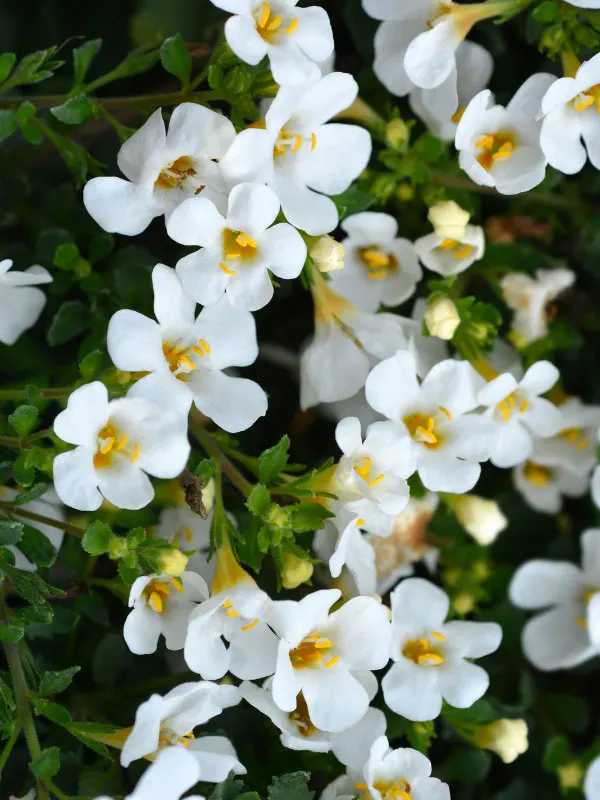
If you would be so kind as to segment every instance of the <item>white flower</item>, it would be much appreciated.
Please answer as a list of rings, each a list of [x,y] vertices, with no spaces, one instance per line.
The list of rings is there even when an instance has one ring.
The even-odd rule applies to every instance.
[[[470,267],[474,262],[482,258],[485,250],[485,242],[484,231],[480,226],[466,225],[462,234],[455,237],[448,237],[437,231],[423,236],[417,239],[414,244],[416,252],[421,262],[429,269],[446,277],[458,274]]]
[[[545,73],[537,73],[527,79],[506,107],[493,104],[493,94],[488,90],[482,91],[473,98],[467,107],[458,125],[455,138],[455,146],[460,153],[459,164],[475,183],[496,188],[502,194],[517,194],[531,189],[543,180],[546,168],[546,160],[539,143],[541,122],[538,118],[542,97],[555,77]]]
[[[500,645],[502,630],[498,624],[455,621],[446,622],[450,602],[445,592],[431,583],[419,578],[407,578],[391,593],[392,621],[391,659],[395,662],[382,681],[385,703],[395,712],[413,721],[424,721],[438,718],[444,701],[457,708],[468,708],[486,692],[489,682],[487,672],[467,659],[476,659],[494,652]]]
[[[227,118],[203,106],[193,103],[181,103],[173,112],[166,132],[161,109],[157,109],[137,132],[122,145],[117,157],[117,164],[127,180],[116,177],[99,177],[91,179],[84,188],[83,200],[88,212],[104,230],[131,236],[141,233],[156,216],[168,215],[185,199],[201,192],[215,202],[222,204],[226,190],[217,160],[223,157],[235,138],[235,129]]]
[[[577,397],[570,397],[558,407],[562,415],[562,428],[556,436],[536,441],[535,451],[536,459],[547,466],[563,468],[579,475],[587,475],[596,464],[596,450],[597,432],[600,427],[600,406],[585,405]]]
[[[590,529],[582,534],[581,541],[582,553],[582,568],[565,561],[534,560],[527,562],[518,568],[511,583],[509,593],[511,601],[518,607],[529,610],[544,610],[527,622],[523,631],[522,644],[524,654],[533,665],[544,672],[572,668],[592,658],[600,649],[600,529]]]
[[[513,763],[517,757],[527,751],[529,745],[528,738],[528,727],[526,721],[522,719],[499,719],[489,724],[482,726],[477,729],[475,741],[479,747],[496,752],[504,763]]]
[[[431,763],[423,754],[410,748],[400,748],[392,750],[386,737],[382,736],[373,743],[368,760],[360,770],[349,770],[348,774],[340,777],[327,787],[321,796],[321,800],[344,800],[360,796],[369,797],[373,800],[406,800],[410,798],[417,800],[450,800],[450,793],[448,785],[431,776]]]
[[[385,608],[373,598],[365,597],[354,598],[333,613],[329,613],[331,606],[341,597],[338,590],[314,591],[299,602],[283,601],[273,603],[269,610],[269,619],[281,639],[279,644],[276,670],[272,682],[273,698],[280,710],[291,712],[296,708],[297,696],[302,691],[311,720],[316,727],[324,731],[339,732],[357,723],[366,713],[369,703],[369,695],[355,674],[382,668],[388,663],[390,627]]]
[[[600,800],[600,757],[596,757],[591,763],[588,768],[585,776],[583,788],[585,800]]]
[[[214,305],[205,308],[195,318],[195,302],[186,295],[175,270],[160,264],[153,269],[154,311],[158,323],[135,311],[126,309],[116,312],[110,320],[107,337],[109,354],[117,367],[122,370],[148,372],[129,391],[128,397],[149,398],[163,407],[186,416],[192,403],[220,427],[230,432],[237,432],[248,428],[267,411],[267,399],[263,390],[253,381],[227,375],[222,371],[231,366],[246,366],[255,362],[258,352],[254,319],[248,311],[233,308],[225,296]]]
[[[342,222],[341,226],[348,236],[342,243],[345,249],[345,264],[344,269],[331,275],[331,287],[335,292],[349,300],[364,311],[376,312],[382,304],[388,307],[397,306],[415,293],[416,285],[423,275],[412,243],[403,238],[398,238],[398,222],[388,214],[373,212],[363,212],[349,217]]]
[[[126,796],[124,800],[177,800],[181,800],[182,795],[195,785],[200,779],[200,767],[196,758],[184,748],[174,748],[166,748],[149,767],[140,779],[133,793]],[[186,800],[205,800],[200,795],[186,797]],[[99,796],[95,800],[112,800],[112,798],[105,796]]]
[[[187,682],[177,686],[164,696],[154,694],[137,708],[134,724],[124,744],[120,759],[123,766],[127,767],[134,761],[144,757],[153,759],[167,747],[184,747],[192,754],[199,764],[203,781],[218,782],[225,780],[232,769],[237,774],[245,774],[246,770],[240,763],[232,746],[225,737],[211,736],[195,738],[194,729],[220,714],[224,709],[238,704],[242,698],[237,687],[205,682]]]
[[[63,441],[76,445],[75,449],[55,456],[53,466],[55,490],[60,499],[67,505],[79,510],[95,510],[101,506],[103,497],[120,508],[135,510],[145,507],[154,498],[154,490],[148,475],[160,478],[173,478],[178,476],[185,467],[190,451],[187,435],[187,420],[185,416],[162,408],[146,399],[128,397],[109,401],[107,388],[101,383],[97,381],[80,387],[69,396],[67,407],[54,420],[54,431]]]
[[[555,312],[552,301],[575,282],[575,274],[567,268],[557,268],[550,270],[537,269],[534,277],[520,273],[510,273],[502,278],[501,287],[505,301],[515,312],[513,319],[511,336],[515,339],[516,346],[521,347],[546,336],[548,332],[548,324]]]
[[[545,440],[537,440],[531,458],[514,468],[513,473],[513,482],[515,487],[530,507],[541,513],[554,515],[561,511],[563,503],[562,497],[581,497],[588,491],[590,484],[589,474],[577,473],[558,465],[548,465],[540,451]]]
[[[325,234],[318,239],[312,246],[309,253],[311,258],[319,270],[324,273],[342,270],[345,268],[345,248],[343,244],[338,242],[329,235]]]
[[[490,423],[489,445],[490,459],[495,466],[504,468],[514,466],[529,458],[533,450],[533,436],[544,437],[554,436],[563,426],[563,419],[560,409],[541,395],[549,391],[559,378],[559,371],[549,361],[538,361],[529,368],[522,379],[518,381],[509,373],[504,373],[493,379],[479,391],[477,398],[478,404],[487,408],[484,415]]]
[[[11,259],[0,260],[0,343],[7,345],[13,345],[22,334],[36,323],[46,303],[46,298],[43,292],[35,286],[52,282],[52,278],[48,272],[40,266],[33,266],[23,272],[17,271],[10,271],[13,263]]]
[[[550,165],[566,174],[574,174],[582,169],[588,156],[595,169],[600,168],[600,119],[597,114],[600,109],[600,95],[598,91],[600,80],[600,55],[597,55],[580,65],[575,75],[558,79],[548,89],[542,100],[542,108],[543,118],[540,141],[542,149]]]
[[[167,224],[167,231],[173,240],[186,245],[198,245],[202,248],[182,258],[176,265],[177,273],[188,295],[203,305],[210,305],[219,301],[225,292],[233,307],[254,311],[266,305],[273,296],[273,287],[268,270],[278,277],[290,279],[298,277],[306,259],[307,248],[298,231],[286,222],[273,225],[281,207],[276,194],[266,186],[255,184],[240,184],[233,189],[229,197],[227,213],[223,217],[213,203],[202,197],[189,198],[173,212]]]
[[[51,519],[61,523],[65,518],[64,507],[53,489],[49,489],[40,499],[23,504],[20,508]],[[65,533],[57,527],[34,520],[26,519],[26,523],[46,536],[55,549],[60,549]],[[20,570],[35,571],[36,567],[21,551],[18,546],[10,545],[4,546],[15,555],[15,567]],[[4,502],[10,502],[18,496],[18,492],[12,488],[0,486],[0,499]]]
[[[169,650],[181,650],[184,645],[190,615],[197,605],[208,597],[208,588],[203,578],[192,572],[184,571],[180,578],[164,575],[153,574],[139,577],[132,585],[129,598],[129,607],[133,609],[126,618],[123,631],[124,638],[131,652],[141,655],[149,654],[156,651],[160,635],[164,635],[166,645]]]
[[[394,356],[383,361],[372,370],[366,381],[366,397],[370,405],[390,420],[395,421],[403,433],[406,443],[416,458],[417,470],[425,487],[432,491],[462,493],[471,490],[479,478],[481,469],[478,462],[488,459],[488,443],[489,423],[482,416],[466,413],[477,407],[476,396],[481,380],[469,363],[464,361],[445,360],[435,365],[420,385],[417,376],[417,366],[414,356],[406,351],[398,351]]]
[[[455,514],[459,522],[472,537],[481,545],[487,546],[494,542],[500,532],[506,528],[508,521],[495,501],[471,494],[449,496],[445,498],[447,504]]]
[[[353,77],[347,74],[335,72],[297,88],[281,87],[266,114],[263,129],[252,127],[240,133],[220,164],[225,176],[232,186],[244,181],[268,184],[278,196],[285,216],[290,223],[312,235],[328,233],[337,226],[339,217],[335,204],[327,195],[341,194],[365,168],[371,154],[371,138],[368,132],[359,126],[327,122],[352,104],[357,95],[358,87]]]
[[[454,335],[461,322],[459,313],[453,302],[448,298],[443,297],[430,304],[425,313],[425,322],[427,329],[431,335],[445,341],[451,341]]]
[[[212,587],[211,597],[196,608],[191,616],[185,641],[184,656],[189,668],[209,680],[216,680],[224,676],[228,671],[241,679],[251,680],[266,677],[274,672],[277,647],[277,638],[265,621],[270,600],[267,594],[258,588],[254,580],[238,564],[229,545],[225,544],[215,553],[216,567]]]
[[[270,685],[273,681],[268,681],[266,687],[260,688],[252,683],[244,682],[240,687],[241,695],[249,703],[271,719],[281,732],[281,742],[283,746],[296,751],[332,752],[341,763],[351,768],[360,769],[367,759],[373,742],[385,733],[386,725],[385,715],[378,709],[369,707],[364,716],[355,724],[337,733],[322,731],[315,726],[311,720],[305,700],[301,692],[297,698],[296,707],[290,712],[282,711],[274,702]],[[378,683],[371,672],[355,674],[372,700],[378,689]]]
[[[485,48],[475,42],[465,41],[456,50],[456,69],[452,71],[446,80],[434,89],[412,88],[409,95],[409,103],[413,111],[436,137],[446,141],[454,141],[456,128],[465,109],[474,96],[488,85],[493,69],[493,58]]]
[[[190,557],[187,565],[189,570],[198,573],[209,585],[213,580],[215,568],[215,557],[208,561],[208,554],[210,547],[210,530],[213,513],[209,512],[208,519],[204,519],[190,509],[186,507],[169,507],[162,510],[160,516],[159,523],[153,530],[153,535],[158,538],[166,539],[183,551],[195,551]]]
[[[274,80],[281,85],[297,85],[319,77],[320,71],[316,62],[324,62],[332,55],[334,47],[333,33],[327,13],[320,7],[298,8],[296,0],[211,0],[215,6],[235,14],[225,23],[225,37],[233,52],[244,62],[255,65],[268,56]]]

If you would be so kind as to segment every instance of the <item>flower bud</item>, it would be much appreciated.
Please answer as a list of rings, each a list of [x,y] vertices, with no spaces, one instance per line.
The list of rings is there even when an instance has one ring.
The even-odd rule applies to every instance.
[[[214,505],[216,488],[215,487],[215,481],[212,477],[208,482],[202,489],[202,501],[207,513],[211,511]]]
[[[454,596],[452,604],[454,609],[459,615],[464,616],[474,611],[475,607],[475,598],[470,594],[466,592]]]
[[[400,118],[397,118],[390,121],[386,126],[386,142],[391,149],[400,150],[408,143],[410,136],[410,130],[408,125]]]
[[[396,197],[402,202],[409,202],[414,198],[415,192],[414,188],[408,183],[402,183],[397,186],[396,192]]]
[[[560,766],[556,770],[560,785],[561,790],[564,794],[570,789],[579,789],[583,783],[584,771],[580,763],[576,761],[571,761]]]
[[[187,565],[188,561],[188,556],[176,549],[166,549],[162,551],[157,559],[157,568],[160,573],[164,575],[169,575],[173,577],[180,577]]]
[[[528,749],[528,726],[524,719],[501,719],[481,727],[476,731],[475,741],[479,747],[490,750],[496,753],[505,764],[511,763]]]
[[[431,335],[447,341],[451,340],[456,330],[460,324],[460,317],[454,304],[449,298],[442,298],[433,302],[428,308],[424,316],[426,327]]]
[[[455,514],[458,520],[468,533],[481,545],[488,545],[494,542],[499,533],[507,526],[507,520],[496,502],[476,495],[466,494],[464,495],[455,495],[447,499],[448,504]]]
[[[453,201],[442,201],[431,207],[428,213],[428,218],[438,236],[455,240],[461,240],[465,233],[465,228],[470,218],[470,214]]]
[[[284,555],[284,566],[281,577],[283,587],[287,589],[294,589],[311,578],[313,573],[313,564],[308,560],[299,558],[291,552],[287,551]]]
[[[344,262],[345,249],[342,243],[335,241],[330,235],[324,235],[311,247],[310,252],[311,257],[320,272],[327,272],[344,269]]]

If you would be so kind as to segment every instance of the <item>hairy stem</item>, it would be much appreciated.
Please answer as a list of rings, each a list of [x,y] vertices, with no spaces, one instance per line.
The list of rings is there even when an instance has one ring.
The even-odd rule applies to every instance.
[[[12,735],[8,740],[0,756],[0,780],[1,778],[3,769],[6,764],[14,746],[22,730],[21,724],[17,723]]]
[[[174,105],[184,101],[202,103],[213,100],[223,99],[218,91],[192,92],[182,90],[174,92],[126,97],[91,98],[89,99],[108,109],[118,109],[122,108],[142,110],[146,108],[153,108],[163,105]],[[47,108],[63,104],[69,96],[63,93],[62,95],[16,95],[0,98],[0,108],[8,108],[17,107],[25,101],[30,102],[38,108]],[[90,85],[87,90],[98,87],[94,85]]]
[[[45,524],[63,531],[71,535],[81,538],[86,531],[78,526],[63,521],[54,519],[28,510],[19,506],[4,505],[0,503],[0,507],[9,511],[10,514],[22,517],[29,520]]]
[[[73,392],[73,387],[61,387],[57,388],[40,389],[40,396],[45,399],[57,399],[69,396]],[[26,389],[16,388],[12,389],[0,389],[0,400],[28,400],[28,394]]]
[[[215,460],[222,471],[244,496],[248,497],[252,489],[252,485],[226,456],[221,449],[216,439],[199,423],[191,419],[190,422],[190,429],[194,437],[207,454]]]

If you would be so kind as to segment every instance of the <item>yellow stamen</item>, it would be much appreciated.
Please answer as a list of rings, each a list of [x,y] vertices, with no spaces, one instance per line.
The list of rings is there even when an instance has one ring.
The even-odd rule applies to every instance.
[[[363,783],[355,783],[354,788],[360,791],[366,791],[369,789],[368,788],[367,784]]]
[[[190,358],[185,355],[181,355],[179,358],[179,362],[185,364],[189,369],[194,370],[198,367],[197,366],[192,362]]]
[[[317,145],[317,137],[316,135],[313,131],[311,134],[311,151],[314,151]]]
[[[205,354],[203,350],[199,347],[195,346],[191,346],[190,349],[202,358],[204,358]]]
[[[185,538],[187,542],[191,542],[193,538],[193,534],[192,531],[189,526],[183,526],[183,531]]]
[[[383,473],[379,475],[374,479],[368,482],[368,487],[373,487],[379,484],[384,478],[384,474]]]
[[[226,612],[226,616],[231,618],[235,618],[240,616],[240,614],[237,610],[233,609],[230,609],[230,610]]]
[[[183,594],[185,590],[184,589],[182,582],[174,577],[170,577],[170,582],[178,592]]]
[[[138,459],[140,454],[140,446],[137,442],[134,449],[134,452],[130,460],[131,463],[135,463]]]
[[[248,625],[241,627],[241,631],[245,632],[251,630],[257,626],[260,620],[256,619],[255,620],[248,624]]]
[[[452,415],[448,410],[448,409],[443,406],[438,406],[439,409],[447,418],[450,422],[452,419]]]
[[[575,110],[579,112],[580,111],[584,110],[594,104],[595,100],[593,96],[583,94],[578,102],[575,103]]]
[[[285,31],[288,35],[293,33],[296,29],[298,25],[298,18],[294,18]]]
[[[275,30],[281,25],[282,21],[282,17],[278,16],[270,22],[267,26],[267,30],[269,31],[273,31]]]
[[[294,138],[292,148],[291,148],[293,153],[299,152],[298,151],[302,145],[303,141],[303,137],[299,134],[298,134],[294,136]]]
[[[226,274],[231,275],[235,275],[236,271],[227,267],[224,263],[220,262],[219,265],[223,272],[224,271]]]
[[[318,649],[328,649],[333,646],[333,644],[330,640],[326,639],[320,639],[316,641],[315,642],[314,647]]]
[[[228,600],[227,600],[222,603],[224,608],[231,608],[233,605],[232,601]]]
[[[576,616],[576,623],[579,627],[586,628],[588,627],[587,620],[580,616]]]
[[[158,591],[153,591],[150,595],[148,599],[148,603],[155,612],[160,613],[163,611],[163,603],[161,595]]]
[[[432,632],[430,635],[434,638],[435,638],[443,642],[447,641],[446,637],[442,634],[438,632]]]
[[[362,461],[360,465],[354,467],[355,472],[362,478],[366,480],[370,472],[372,464],[372,459],[366,456]]]
[[[115,445],[115,450],[118,451],[122,450],[126,445],[127,444],[128,438],[124,433],[116,446]]]
[[[359,518],[356,522],[356,527],[360,527],[364,525],[365,525],[365,521],[363,518]]]
[[[243,247],[251,247],[256,248],[257,244],[255,240],[246,233],[240,233],[236,238],[236,242]]]
[[[339,656],[336,655],[331,659],[324,664],[325,669],[326,668],[330,668],[337,664],[339,661]]]
[[[199,339],[199,343],[202,348],[203,348],[207,355],[210,355],[211,351],[211,349],[209,345],[205,339]]]
[[[110,436],[104,443],[100,449],[100,454],[104,455],[111,451],[115,442],[115,438]]]
[[[264,27],[270,16],[270,7],[268,3],[264,2],[261,7],[260,15],[258,21],[258,27]]]

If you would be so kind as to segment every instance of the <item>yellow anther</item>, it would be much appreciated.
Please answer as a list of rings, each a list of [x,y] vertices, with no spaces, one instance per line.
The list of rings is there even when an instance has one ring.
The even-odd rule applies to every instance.
[[[138,459],[140,454],[140,446],[137,442],[134,448],[134,452],[130,460],[131,463],[135,463]]]
[[[298,25],[298,18],[294,18],[285,31],[288,35],[293,33],[296,29]]]
[[[355,783],[354,788],[360,791],[368,791],[368,787],[367,784],[363,783]]]
[[[581,99],[575,102],[575,110],[579,112],[586,109],[594,104],[595,100],[593,96],[588,95],[584,94],[578,95]]]
[[[442,406],[438,406],[438,408],[447,418],[450,422],[452,419],[452,415],[448,409],[446,407]]]
[[[489,134],[480,138],[476,143],[476,148],[491,148],[494,144],[494,136]]]
[[[174,577],[170,577],[169,581],[174,587],[178,592],[183,594],[185,590],[184,589],[182,582]]]
[[[122,450],[126,445],[128,440],[128,437],[124,434],[123,434],[120,439],[118,443],[115,447],[115,450],[118,451]]]
[[[188,526],[184,526],[182,530],[183,530],[184,536],[187,542],[191,542],[193,538],[193,534],[191,528]]]
[[[163,602],[161,594],[157,591],[152,591],[148,599],[148,604],[155,612],[160,613],[163,611]]]
[[[312,132],[311,135],[311,148],[310,146],[311,151],[314,151],[317,145],[317,138],[316,133]]]
[[[452,250],[457,247],[460,243],[456,240],[451,238],[446,238],[437,246],[444,250],[448,251]]]
[[[199,339],[199,343],[202,348],[203,348],[207,355],[210,355],[211,351],[211,349],[209,345],[205,339]]]
[[[115,437],[109,437],[103,444],[100,448],[100,454],[104,455],[111,451],[114,445],[115,441]]]
[[[372,480],[367,482],[369,487],[373,487],[379,484],[384,478],[384,474],[382,473]]]
[[[514,148],[513,144],[510,142],[505,142],[496,152],[492,154],[492,159],[496,160],[500,159],[501,160],[509,157],[512,155]]]
[[[472,245],[468,244],[464,244],[462,247],[456,248],[453,254],[456,259],[466,258],[470,255],[473,249]]]
[[[258,27],[264,27],[268,20],[270,16],[270,7],[267,2],[263,2],[258,20]]]
[[[584,629],[588,627],[587,620],[581,616],[577,616],[576,619],[576,623],[579,627],[584,628]]]
[[[598,591],[593,589],[589,589],[584,592],[584,602],[589,603],[592,598],[594,597],[597,592]]]
[[[429,444],[437,444],[438,440],[435,434],[428,427],[427,429],[422,426],[417,426],[416,431],[420,436],[422,440]]]
[[[194,370],[198,367],[194,364],[189,357],[185,355],[181,355],[179,358],[179,362],[185,364],[189,369]]]
[[[233,605],[232,601],[228,600],[227,600],[223,602],[222,606],[225,608],[231,608]]]
[[[386,271],[382,271],[374,272],[370,271],[367,275],[368,279],[373,280],[380,280],[385,278],[388,277],[388,273]]]
[[[219,266],[226,274],[231,275],[235,275],[236,271],[227,267],[224,263],[220,262]]]
[[[387,267],[390,262],[390,257],[377,249],[367,249],[362,252],[362,258],[370,268]]]
[[[356,527],[361,527],[365,525],[365,521],[363,518],[359,518],[356,522]]]
[[[199,347],[195,346],[190,346],[190,350],[194,352],[202,358],[204,358],[205,354],[203,350]]]
[[[553,471],[548,467],[536,463],[532,461],[526,461],[523,470],[524,477],[532,484],[539,487],[544,487],[549,484],[553,477]]]
[[[251,247],[256,248],[257,244],[255,240],[246,233],[240,233],[236,238],[236,242],[242,247]]]
[[[241,626],[241,631],[245,632],[253,629],[258,625],[259,621],[257,618],[247,625],[242,627]]]
[[[519,409],[520,413],[524,412],[528,409],[530,404],[528,400],[526,398],[522,403]]]
[[[336,665],[339,661],[339,656],[336,655],[324,664],[325,669],[326,668],[330,668]]]
[[[267,30],[271,32],[272,31],[276,30],[281,25],[282,21],[282,18],[283,17],[279,16],[275,18],[267,25]]]
[[[295,153],[301,148],[303,142],[303,138],[300,134],[296,134],[294,137],[292,147],[292,152]]]
[[[436,654],[430,652],[419,655],[417,659],[418,664],[432,664],[437,665],[443,663],[444,659],[441,655]]]
[[[320,639],[316,641],[315,640],[314,646],[315,648],[320,649],[328,649],[333,646],[333,644],[330,640],[326,639]]]
[[[231,609],[226,612],[226,616],[231,618],[235,618],[240,616],[240,614],[237,610],[233,609]]]
[[[372,465],[372,459],[368,457],[364,457],[361,461],[360,465],[354,467],[355,472],[362,478],[365,480],[368,478]]]
[[[433,632],[429,635],[434,638],[439,640],[443,642],[447,641],[446,637],[442,634],[438,632]]]

